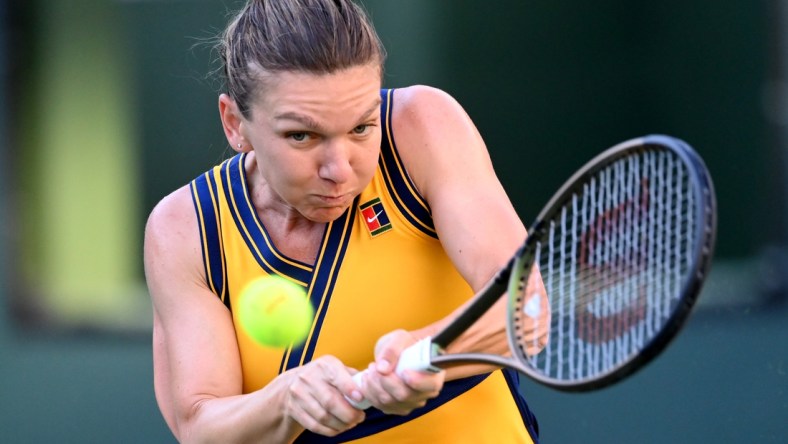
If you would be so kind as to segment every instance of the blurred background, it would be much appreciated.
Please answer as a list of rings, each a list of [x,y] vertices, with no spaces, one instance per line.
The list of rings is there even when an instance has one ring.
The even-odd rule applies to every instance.
[[[714,177],[719,201],[718,245],[711,273],[697,309],[677,339],[654,363],[619,385],[591,394],[564,394],[524,381],[523,389],[538,417],[544,443],[607,442],[620,443],[785,442],[788,432],[788,307],[786,303],[788,192],[788,2],[743,0],[547,2],[524,0],[366,0],[366,5],[388,50],[386,85],[392,87],[421,83],[446,89],[464,105],[484,136],[501,179],[526,224],[572,172],[599,151],[626,139],[650,133],[668,133],[690,142],[705,159]],[[240,2],[225,0],[0,0],[0,441],[12,443],[45,442],[174,442],[156,407],[152,386],[150,306],[142,271],[142,233],[147,214],[159,199],[229,155],[218,120],[213,40]]]

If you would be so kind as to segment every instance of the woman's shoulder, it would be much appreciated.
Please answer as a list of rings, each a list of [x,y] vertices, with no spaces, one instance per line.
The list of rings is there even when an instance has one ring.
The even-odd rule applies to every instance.
[[[182,236],[184,232],[190,232],[189,228],[195,224],[194,208],[189,185],[184,185],[163,198],[156,204],[150,213],[146,225],[145,234],[146,242],[156,241],[166,243],[178,236]]]
[[[447,169],[458,167],[457,157],[477,158],[480,154],[486,157],[486,148],[472,120],[457,100],[448,93],[438,88],[420,85],[394,90],[391,126],[400,156],[417,188],[424,193],[428,193],[432,182],[440,182]]]
[[[435,87],[424,85],[413,85],[394,89],[394,106],[393,111],[395,115],[418,116],[433,114],[453,110],[458,111],[463,110],[461,106],[450,94],[443,90]]]
[[[430,141],[451,140],[455,136],[476,133],[475,126],[466,112],[457,100],[448,93],[438,88],[421,85],[416,85],[394,90],[393,96],[392,117],[392,128],[397,136],[398,141],[402,141],[407,145],[411,142],[415,142],[422,147]]]

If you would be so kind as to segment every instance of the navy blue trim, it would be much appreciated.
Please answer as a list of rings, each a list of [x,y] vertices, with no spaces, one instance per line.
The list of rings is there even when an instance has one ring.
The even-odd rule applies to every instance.
[[[381,92],[382,103],[381,107],[382,137],[379,163],[387,189],[401,214],[415,227],[430,237],[437,238],[429,206],[426,201],[419,193],[407,173],[395,145],[391,120],[391,111],[393,107],[393,90],[384,88]]]
[[[486,379],[490,374],[484,374],[446,382],[439,396],[428,401],[424,407],[415,410],[406,416],[388,415],[374,408],[366,409],[366,418],[364,422],[353,428],[334,437],[328,437],[305,431],[294,442],[298,444],[328,444],[341,443],[370,436],[397,426],[417,418],[436,409],[471,389]]]
[[[276,250],[271,241],[269,236],[250,201],[247,185],[247,180],[244,162],[247,154],[243,153],[233,157],[222,165],[221,176],[224,186],[225,197],[230,208],[230,212],[238,230],[256,261],[266,273],[288,276],[306,286],[311,279],[312,271],[311,265],[290,259],[284,260],[285,256]]]
[[[535,444],[539,444],[539,429],[538,422],[535,415],[530,409],[524,397],[520,391],[520,374],[514,370],[506,368],[501,370],[522,417],[526,428]]]
[[[349,244],[353,226],[353,222],[357,216],[357,208],[359,201],[358,196],[348,210],[338,219],[329,223],[320,249],[322,253],[318,259],[310,286],[309,295],[313,307],[321,309],[316,314],[316,321],[312,335],[303,345],[290,351],[285,370],[296,367],[312,360],[323,323],[326,317],[330,302],[342,263]]]
[[[222,253],[221,242],[221,221],[218,206],[218,193],[214,175],[212,170],[192,180],[191,188],[192,198],[200,230],[201,250],[207,285],[224,303],[227,307],[231,307],[229,295],[227,294],[225,257]]]

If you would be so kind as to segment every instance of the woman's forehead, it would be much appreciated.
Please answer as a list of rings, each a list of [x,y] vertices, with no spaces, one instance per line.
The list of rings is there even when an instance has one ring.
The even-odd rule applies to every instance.
[[[365,65],[327,74],[285,71],[272,74],[265,82],[264,88],[255,104],[255,108],[269,116],[316,111],[325,112],[332,111],[346,113],[366,113],[380,102],[379,92],[381,87],[380,77],[374,67]]]
[[[380,84],[382,79],[380,66],[374,63],[350,67],[326,73],[320,73],[296,70],[287,70],[271,72],[267,72],[260,76],[262,86],[265,90],[276,92],[281,89],[306,88],[321,88],[327,86],[340,87],[344,84],[353,85],[362,85],[368,83],[375,83]]]

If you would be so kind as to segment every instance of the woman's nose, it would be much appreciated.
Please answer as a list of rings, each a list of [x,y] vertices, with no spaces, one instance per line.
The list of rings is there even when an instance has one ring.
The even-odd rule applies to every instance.
[[[333,141],[326,144],[322,149],[318,172],[320,178],[331,181],[335,183],[343,183],[348,181],[352,174],[352,169],[350,159],[350,150],[343,144],[337,141]]]

